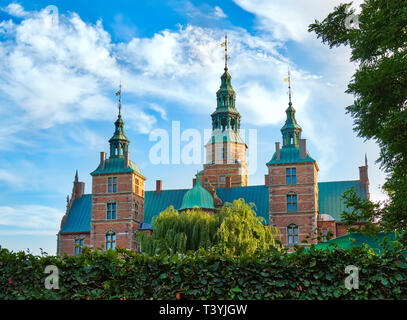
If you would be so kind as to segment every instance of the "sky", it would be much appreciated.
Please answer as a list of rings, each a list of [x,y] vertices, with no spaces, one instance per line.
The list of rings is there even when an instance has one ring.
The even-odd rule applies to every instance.
[[[0,189],[0,245],[14,251],[23,250],[39,253],[41,248],[50,254],[56,253],[56,238],[66,206],[66,196],[71,193],[75,172],[79,171],[79,180],[84,181],[86,194],[91,192],[91,173],[98,165],[101,151],[108,152],[108,139],[112,136],[118,111],[116,92],[121,81],[125,132],[130,141],[130,158],[139,166],[146,179],[146,190],[154,190],[156,179],[162,179],[164,189],[190,188],[195,173],[203,168],[205,139],[204,131],[211,128],[211,113],[216,109],[216,95],[224,65],[224,52],[220,44],[227,32],[229,57],[228,66],[236,96],[236,106],[241,115],[242,136],[248,145],[249,170],[249,185],[262,185],[267,171],[266,163],[273,156],[275,142],[280,141],[288,101],[287,84],[283,80],[291,69],[294,108],[311,156],[316,159],[319,167],[318,181],[357,180],[366,153],[368,157],[371,199],[376,200],[386,199],[380,188],[386,177],[375,162],[379,155],[379,147],[372,141],[363,141],[353,130],[353,120],[344,110],[354,100],[345,91],[357,65],[349,61],[350,51],[344,47],[330,49],[308,31],[308,25],[316,19],[321,20],[341,2],[336,0],[265,0],[197,1],[188,0],[146,1],[44,1],[36,0],[12,2],[0,0]],[[152,161],[152,154],[159,132],[167,132],[169,139],[169,163]],[[198,133],[198,153],[192,162],[187,151],[194,133]],[[177,152],[187,154],[179,161],[173,161]],[[177,140],[173,130],[178,126],[181,136]],[[360,0],[352,5],[358,10]]]

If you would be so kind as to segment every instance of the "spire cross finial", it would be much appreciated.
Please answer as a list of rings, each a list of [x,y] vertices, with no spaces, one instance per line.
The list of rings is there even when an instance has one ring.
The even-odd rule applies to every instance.
[[[121,95],[121,89],[122,87],[121,82],[120,80],[119,91],[114,95],[119,96],[118,100],[119,104],[118,106],[119,110],[119,116],[121,116],[121,104],[122,100]]]

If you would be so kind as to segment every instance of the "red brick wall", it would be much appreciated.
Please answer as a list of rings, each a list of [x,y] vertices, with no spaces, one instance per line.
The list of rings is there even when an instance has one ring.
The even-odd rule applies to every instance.
[[[222,188],[226,187],[226,177],[231,177],[231,187],[244,186],[248,186],[248,176],[246,163],[237,163],[233,164],[204,164],[204,171],[203,175],[200,175],[200,180],[202,184],[205,178],[207,178],[214,188]],[[221,175],[225,177],[225,182],[222,183],[220,179]]]
[[[331,238],[329,239],[333,239],[337,237],[337,226],[336,221],[319,221],[317,222],[318,228],[318,235],[321,236],[321,240],[320,240],[322,243],[323,233],[323,229],[325,229],[332,234]]]
[[[89,247],[90,245],[90,234],[88,233],[66,233],[64,234],[60,234],[59,239],[59,246],[62,254],[66,253],[66,254],[71,256],[75,255],[75,240],[83,237],[84,243],[84,247]]]
[[[293,163],[295,164],[274,165],[270,165],[268,174],[264,179],[269,188],[270,224],[276,226],[280,229],[283,245],[288,246],[287,228],[290,224],[294,224],[298,226],[298,245],[307,245],[300,243],[304,240],[308,240],[308,244],[317,242],[311,238],[316,237],[317,227],[318,197],[317,174],[318,167],[313,163]],[[294,192],[297,196],[297,212],[287,212],[287,200],[286,195]],[[286,168],[296,168],[296,184],[286,184]],[[310,239],[305,238],[310,235]]]
[[[122,173],[118,174],[109,174],[93,176],[92,187],[92,208],[91,229],[90,242],[93,247],[106,249],[106,234],[110,231],[114,231],[116,235],[116,247],[127,248],[131,250],[135,250],[135,239],[134,234],[143,220],[144,210],[144,178],[134,173]],[[107,202],[116,202],[116,219],[107,219]],[[117,177],[117,192],[113,193],[107,193],[108,189],[108,177]],[[136,200],[138,209],[136,212]]]

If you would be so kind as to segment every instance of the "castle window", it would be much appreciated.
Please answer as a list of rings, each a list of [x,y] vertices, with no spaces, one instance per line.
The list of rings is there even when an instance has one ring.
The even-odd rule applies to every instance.
[[[107,219],[116,219],[116,203],[114,202],[112,203],[107,203]]]
[[[294,224],[292,224],[287,227],[287,231],[288,243],[290,245],[299,243],[298,242],[298,226]]]
[[[116,193],[117,191],[117,177],[109,177],[108,180],[108,193]]]
[[[287,212],[296,212],[297,210],[297,195],[293,194],[289,194],[288,196],[287,194]]]
[[[289,184],[296,184],[296,168],[286,168],[286,183]]]
[[[82,239],[75,239],[75,254],[77,255],[82,254],[82,248],[84,244],[84,240]]]
[[[226,183],[226,179],[225,176],[220,176],[220,183],[223,183],[221,184]]]
[[[323,239],[322,238],[323,242],[325,242],[327,241],[327,235],[328,233],[326,228],[325,227],[322,231]]]
[[[112,249],[113,250],[115,249],[116,243],[116,234],[113,232],[106,234],[106,250]]]
[[[139,208],[138,202],[136,200],[135,203],[135,212],[136,218],[138,216]]]

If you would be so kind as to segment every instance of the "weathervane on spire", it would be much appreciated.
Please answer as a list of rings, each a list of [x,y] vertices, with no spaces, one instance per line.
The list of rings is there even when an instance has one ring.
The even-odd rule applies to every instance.
[[[122,103],[121,91],[122,85],[121,87],[121,82],[120,80],[119,91],[116,92],[115,95],[120,97],[118,99],[119,104],[118,109],[119,107],[119,116],[121,116],[121,101]]]
[[[291,104],[291,81],[290,70],[288,67],[288,78],[284,78],[284,81],[287,82],[288,82],[289,96],[289,104]]]
[[[225,32],[225,41],[221,43],[221,47],[225,47],[225,66],[224,70],[226,71],[228,70],[227,65],[228,56],[227,51],[227,43],[228,45],[227,39],[227,35]]]

